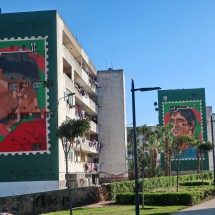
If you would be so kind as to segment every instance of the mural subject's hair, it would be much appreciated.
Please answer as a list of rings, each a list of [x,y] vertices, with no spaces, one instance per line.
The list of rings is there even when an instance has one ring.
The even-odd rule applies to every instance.
[[[189,125],[192,125],[192,121],[194,121],[194,128],[196,123],[196,118],[195,114],[192,109],[191,107],[187,106],[171,106],[169,109],[170,116],[174,115],[173,114],[178,112],[179,113],[186,119]]]
[[[21,78],[29,82],[34,81],[40,81],[40,77],[39,68],[37,64],[36,60],[29,56],[30,55],[26,52],[18,52],[14,53],[1,53],[0,58],[0,67],[2,70],[2,75],[5,80],[16,81]]]

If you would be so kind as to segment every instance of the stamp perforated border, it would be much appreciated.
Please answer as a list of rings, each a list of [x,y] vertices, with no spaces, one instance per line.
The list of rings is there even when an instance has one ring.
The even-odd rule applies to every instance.
[[[12,41],[14,42],[23,41],[44,40],[44,47],[45,65],[45,81],[47,81],[48,77],[49,70],[48,67],[48,40],[47,42],[48,36],[43,37],[39,36],[37,37],[33,36],[31,37],[23,37],[25,38],[18,37],[16,38],[12,37],[8,39],[9,38],[0,39],[0,43],[3,42],[8,42]],[[24,154],[29,155],[31,154],[36,155],[37,153],[42,154],[46,153],[49,154],[51,153],[49,149],[50,149],[50,141],[49,136],[50,132],[49,127],[50,126],[49,122],[49,118],[46,118],[46,137],[47,143],[46,141],[47,147],[47,149],[45,150],[38,150],[26,151],[8,152],[0,152],[0,156],[3,155],[7,156],[8,155],[22,155]],[[46,111],[49,112],[50,112],[49,107],[49,88],[47,87],[45,87],[45,101]],[[1,51],[0,54],[1,56]],[[34,48],[33,46],[32,48]]]

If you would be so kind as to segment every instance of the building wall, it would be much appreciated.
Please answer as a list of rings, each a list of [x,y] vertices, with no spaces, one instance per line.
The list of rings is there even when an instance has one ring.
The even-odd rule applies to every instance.
[[[206,109],[206,116],[207,126],[207,130],[208,142],[209,140],[212,144],[212,129],[211,127],[212,123],[213,123],[213,127],[214,127],[214,122],[212,122],[211,121],[211,116],[212,114],[214,119],[214,114],[212,112],[212,108],[211,106],[207,106]],[[209,170],[212,171],[213,171],[213,151],[210,151],[209,154]],[[213,132],[214,132],[214,128],[213,128]]]
[[[0,186],[5,188],[0,190],[0,196],[4,196],[5,190],[11,190],[12,187],[14,193],[24,193],[31,192],[36,186],[38,191],[43,191],[45,184],[46,190],[57,188],[58,174],[58,146],[55,132],[56,128],[58,115],[56,97],[57,93],[56,60],[56,11],[47,11],[45,12],[20,13],[8,14],[0,14],[0,27],[1,31],[0,40],[1,52],[3,52],[5,45],[13,50],[20,45],[19,50],[28,53],[32,58],[36,59],[41,72],[44,72],[43,77],[41,92],[38,90],[37,98],[41,98],[41,95],[44,96],[45,106],[37,112],[42,112],[42,116],[45,121],[45,128],[44,132],[46,137],[46,148],[33,148],[34,141],[33,136],[34,129],[33,124],[28,127],[26,127],[27,133],[23,129],[19,134],[19,138],[15,140],[15,144],[21,144],[24,150],[10,151],[0,151],[0,168],[1,172],[0,177]],[[13,80],[18,80],[19,77],[15,74],[13,74]],[[39,39],[44,41],[44,45],[42,46],[38,43]],[[30,45],[33,41],[36,45],[32,50]],[[46,118],[44,112],[52,113]],[[30,111],[32,121],[35,122],[36,118],[32,118],[32,112]],[[32,135],[32,139],[26,139],[28,135]],[[25,147],[32,146],[32,150],[28,148],[26,151]],[[45,55],[45,63],[40,63],[44,58]],[[21,128],[19,124],[14,130]],[[20,109],[18,114],[23,111],[24,113],[26,111]],[[53,83],[47,87],[46,83]],[[26,101],[32,98],[26,97]],[[30,88],[32,83],[28,83]],[[27,181],[32,183],[22,183]],[[30,108],[26,105],[26,109]],[[41,64],[43,68],[40,68]]]
[[[99,119],[98,117],[99,127],[99,131],[100,135],[99,140],[101,143],[101,148],[99,160],[100,160],[100,172],[104,172],[104,175],[100,174],[101,177],[107,177],[111,174],[118,175],[122,174],[124,178],[127,177],[127,159],[126,161],[127,153],[127,139],[125,109],[125,90],[124,86],[125,84],[124,79],[124,75],[122,70],[109,70],[107,71],[98,71],[98,82],[99,86],[98,91]]]
[[[162,90],[158,91],[159,111],[159,125],[165,125],[169,122],[170,118],[170,111],[173,107],[192,110],[194,113],[196,119],[196,123],[194,128],[194,132],[193,136],[197,138],[207,140],[207,131],[206,114],[205,95],[205,91],[204,88],[196,89]],[[190,146],[187,151],[185,150],[182,155],[180,163],[180,171],[197,171],[196,158],[196,149]],[[204,161],[204,170],[209,170],[209,162],[208,155],[206,155]],[[172,170],[174,171],[176,167],[172,159]],[[164,156],[162,156],[163,166],[164,168]]]
[[[81,108],[86,114],[97,117],[98,111],[97,104],[92,100],[92,96],[96,101],[97,95],[97,89],[91,86],[90,79],[92,77],[96,78],[96,70],[82,48],[80,46],[71,32],[67,27],[61,18],[59,14],[57,14],[57,63],[58,97],[58,126],[60,126],[62,122],[66,120],[67,118],[74,119],[78,118],[77,113],[76,115],[77,108]],[[86,138],[87,140],[83,142],[83,138],[80,137],[81,144],[76,145],[75,143],[73,146],[71,152],[73,158],[69,160],[68,165],[69,173],[75,175],[79,174],[79,176],[76,176],[77,180],[89,180],[84,178],[84,172],[88,173],[85,168],[90,162],[88,156],[90,154],[97,155],[98,153],[95,147],[89,147],[89,139],[91,140],[90,136],[98,136],[98,131],[96,123],[91,121],[91,127],[89,132]],[[59,140],[59,184],[60,188],[65,188],[65,162],[64,153],[61,144]],[[68,97],[66,97],[68,91],[76,94],[71,97],[72,101],[72,109],[68,101]],[[84,95],[77,90],[76,85],[77,83],[87,94],[87,96]],[[75,157],[75,153],[79,153],[79,155]],[[93,171],[89,172],[93,174]],[[81,157],[81,153],[82,155],[82,160]],[[85,160],[83,163],[83,159]]]

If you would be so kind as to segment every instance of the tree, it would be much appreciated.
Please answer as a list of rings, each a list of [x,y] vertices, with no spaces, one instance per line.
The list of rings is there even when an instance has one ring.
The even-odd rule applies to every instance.
[[[64,153],[66,164],[66,181],[68,193],[69,203],[70,211],[70,215],[72,215],[72,200],[69,181],[68,161],[68,154],[73,144],[74,140],[80,136],[82,136],[84,135],[86,131],[90,129],[90,121],[87,119],[72,119],[70,120],[64,121],[60,126],[57,131],[57,136],[61,141]]]
[[[205,153],[207,153],[213,149],[213,147],[211,143],[209,141],[205,142],[201,141],[203,142],[201,143],[197,146],[197,150],[199,151],[201,164],[200,167],[201,174],[202,176],[201,175],[202,179],[202,184],[203,182],[203,177],[202,173],[203,169],[203,157]]]
[[[157,161],[158,151],[159,153],[162,149],[163,151],[163,141],[161,141],[160,136],[160,132],[157,130],[153,131],[155,132],[151,132],[151,134],[148,139],[147,143],[147,147],[149,151],[149,153],[151,157],[151,161],[152,169],[154,169],[154,171],[157,167]]]
[[[172,129],[173,125],[170,123],[166,124],[168,125],[162,126],[157,126],[157,127],[155,131],[156,135],[156,138],[159,143],[159,148],[160,150],[164,150],[165,158],[165,174],[166,176],[170,176],[171,174],[171,168],[172,152],[172,148],[173,138],[171,134]]]
[[[129,167],[130,168],[129,175],[129,179],[134,179],[134,159],[133,161],[134,150],[133,133],[133,128],[131,128],[130,130],[129,128],[127,135],[128,149],[129,153],[131,156],[131,160],[128,161]],[[139,138],[137,138],[136,143],[137,141],[137,145],[138,157],[139,159],[139,154],[141,146],[140,146],[139,142]],[[140,127],[137,127],[136,130],[136,136],[138,137],[140,134]],[[140,162],[138,158],[138,163]],[[139,167],[139,164],[138,165]]]
[[[200,171],[200,152],[198,148],[198,146],[200,146],[203,142],[203,140],[197,139],[193,145],[194,148],[195,146],[196,150],[197,164],[197,172],[199,175]]]
[[[185,149],[185,145],[191,145],[195,142],[195,138],[194,136],[186,135],[180,135],[182,136],[178,136],[174,137],[173,142],[173,151],[175,163],[177,171],[177,192],[179,189],[179,177],[180,161],[180,157],[183,153]]]

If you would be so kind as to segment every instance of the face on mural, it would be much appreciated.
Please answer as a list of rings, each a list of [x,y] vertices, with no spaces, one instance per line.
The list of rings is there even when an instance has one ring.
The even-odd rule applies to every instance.
[[[8,89],[8,83],[7,81],[3,79],[2,74],[2,70],[0,67],[0,120],[1,120],[8,116],[8,113],[12,113],[13,112],[17,109],[18,105],[18,102],[16,98],[16,92]]]
[[[173,136],[188,135],[193,135],[193,131],[195,124],[194,120],[193,122],[192,120],[191,123],[188,123],[187,119],[183,116],[179,113],[181,112],[176,112],[172,114],[171,117],[170,121],[173,125],[173,126],[172,132]]]
[[[26,80],[22,80],[19,76],[20,75],[16,75],[16,81],[12,83],[16,84],[16,89],[10,89],[9,86],[9,80],[5,79],[2,75],[3,71],[0,67],[0,121],[5,121],[5,119],[9,116],[7,115],[13,113],[28,112],[39,112],[38,104],[36,96],[36,92],[33,88],[29,88],[29,84]]]

